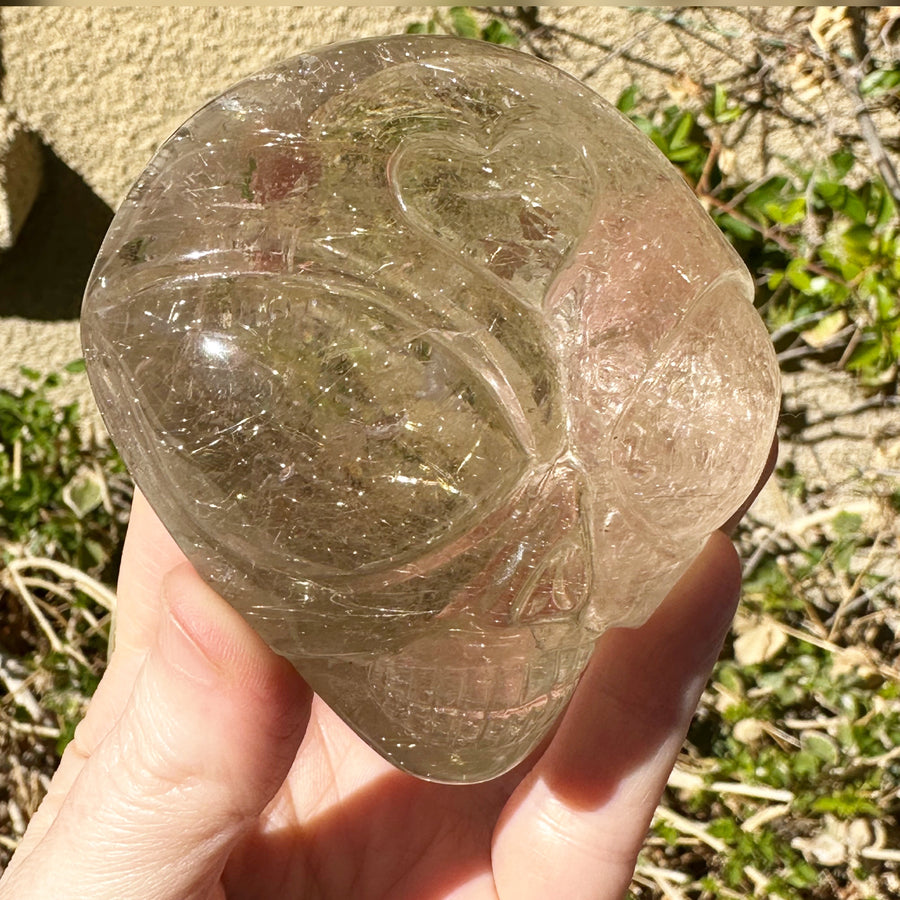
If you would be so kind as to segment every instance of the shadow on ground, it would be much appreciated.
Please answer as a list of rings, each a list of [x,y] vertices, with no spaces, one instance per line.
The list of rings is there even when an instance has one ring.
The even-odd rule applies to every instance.
[[[39,320],[75,319],[79,315],[83,291],[95,257],[113,216],[113,210],[100,199],[78,174],[67,166],[49,147],[44,146],[44,184],[41,192],[14,247],[0,254],[0,316],[15,316]]]

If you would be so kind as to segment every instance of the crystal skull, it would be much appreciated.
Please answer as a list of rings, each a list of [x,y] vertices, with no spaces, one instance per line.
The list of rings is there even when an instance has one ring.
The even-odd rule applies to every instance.
[[[637,626],[649,616],[701,547],[746,496],[764,466],[778,409],[778,371],[769,339],[753,307],[750,275],[677,172],[634,126],[580,82],[533,57],[473,41],[425,36],[399,36],[335,45],[283,62],[244,80],[199,110],[158,151],[119,209],[92,271],[81,317],[88,374],[106,423],[137,483],[196,568],[373,748],[406,772],[437,781],[475,783],[506,771],[534,749],[563,710],[600,635],[611,626]]]

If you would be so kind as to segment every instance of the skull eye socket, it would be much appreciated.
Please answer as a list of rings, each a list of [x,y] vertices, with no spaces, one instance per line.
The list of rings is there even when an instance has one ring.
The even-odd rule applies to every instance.
[[[130,375],[146,424],[143,451],[130,454],[142,485],[164,477],[192,491],[187,511],[194,527],[226,552],[310,577],[366,572],[397,566],[430,552],[470,528],[499,505],[517,482],[528,459],[490,389],[448,343],[385,308],[383,295],[337,290],[309,279],[273,283],[272,277],[251,275],[231,277],[224,296],[222,283],[156,283],[139,297],[141,305],[163,319],[183,295],[191,319],[122,337],[139,351],[128,356],[167,374],[164,379]],[[215,304],[224,309],[215,330],[201,330],[191,323],[216,321]],[[179,496],[178,492],[153,490],[155,497]]]
[[[719,527],[744,500],[761,472],[769,450],[777,413],[769,399],[777,392],[778,374],[765,329],[750,300],[746,282],[735,273],[721,277],[696,299],[672,336],[658,348],[655,362],[629,398],[613,429],[611,451],[616,483],[624,509],[641,517],[655,533],[704,535]]]

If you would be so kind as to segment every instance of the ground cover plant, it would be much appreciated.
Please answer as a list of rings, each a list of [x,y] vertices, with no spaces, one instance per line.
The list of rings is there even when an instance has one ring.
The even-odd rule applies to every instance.
[[[75,360],[62,375],[23,370],[31,385],[20,391],[0,390],[0,685],[0,852],[5,859],[38,804],[62,750],[70,738],[104,669],[115,597],[112,589],[130,504],[131,484],[113,447],[104,442],[85,441],[77,405],[54,402],[54,391],[64,378],[83,373],[83,363]]]
[[[679,168],[749,266],[758,286],[757,303],[776,344],[785,382],[780,461],[768,490],[735,535],[744,563],[744,595],[739,613],[646,841],[630,892],[634,900],[768,897],[855,900],[881,900],[900,895],[900,514],[900,413],[897,388],[900,353],[900,194],[895,168],[899,140],[878,123],[900,111],[900,19],[888,10],[784,10],[777,21],[762,11],[643,10],[648,36],[664,32],[702,52],[721,52],[736,62],[727,77],[707,79],[664,73],[677,86],[660,95],[639,76],[661,66],[634,46],[602,46],[570,26],[565,15],[539,8],[439,8],[410,22],[412,32],[448,33],[517,47],[555,62],[580,61],[587,83],[610,62],[630,55],[636,77],[616,95],[619,106]],[[31,373],[30,387],[0,395],[0,860],[12,850],[102,672],[114,600],[112,586],[132,488],[112,447],[85,436],[75,407],[53,400],[59,378],[84,378],[77,363],[60,376]],[[752,177],[741,174],[733,155],[760,123],[781,121],[809,137],[828,130],[829,145],[816,160],[789,154],[770,160]],[[850,124],[825,129],[822,97],[845,97]]]

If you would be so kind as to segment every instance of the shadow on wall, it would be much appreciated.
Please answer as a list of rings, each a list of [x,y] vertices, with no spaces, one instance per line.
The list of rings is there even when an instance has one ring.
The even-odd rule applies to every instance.
[[[113,210],[96,195],[80,176],[59,159],[49,147],[44,146],[43,186],[14,247],[0,254],[0,315],[42,320],[74,319],[79,316],[83,292],[95,257],[113,216]]]

